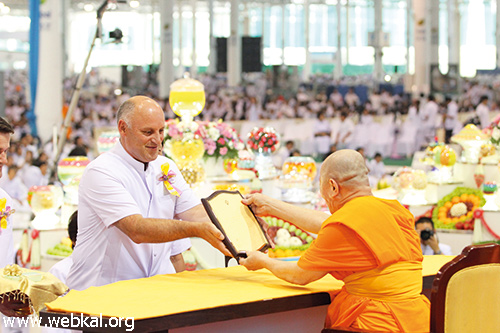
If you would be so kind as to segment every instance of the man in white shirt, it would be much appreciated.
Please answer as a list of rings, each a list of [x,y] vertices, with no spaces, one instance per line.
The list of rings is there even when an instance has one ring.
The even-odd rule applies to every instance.
[[[381,154],[377,152],[372,160],[368,162],[369,176],[370,176],[374,177],[377,181],[379,180],[386,174],[385,165],[382,159],[382,155]]]
[[[360,104],[360,100],[357,94],[355,93],[353,88],[350,88],[344,98],[345,102],[350,108],[351,109],[353,109]]]
[[[438,241],[435,228],[432,219],[425,217],[420,217],[415,223],[415,228],[420,237],[421,243],[421,247],[423,255],[452,255],[451,248],[449,245],[443,244]]]
[[[112,150],[101,155],[88,165],[81,179],[79,190],[78,227],[78,242],[72,255],[74,262],[68,275],[67,284],[71,289],[82,290],[92,286],[99,286],[122,280],[141,278],[161,274],[176,273],[171,258],[173,241],[190,237],[199,237],[204,239],[227,256],[231,255],[222,243],[224,236],[209,220],[208,216],[173,161],[158,154],[164,137],[164,114],[160,106],[153,100],[144,96],[135,96],[123,103],[118,110],[117,117],[120,140]]]
[[[0,269],[4,268],[5,266],[13,264],[15,256],[13,237],[13,224],[12,213],[14,213],[13,206],[13,202],[9,195],[4,190],[0,188],[0,199],[5,199],[6,201],[1,213],[5,215],[6,219],[0,226]],[[4,119],[0,117],[0,176],[1,178],[2,168],[7,162],[7,150],[9,149],[11,136],[14,132],[13,127]],[[14,299],[7,300],[4,298],[0,303],[0,312],[6,316],[20,316],[19,310],[26,310],[29,305]],[[10,332],[10,329],[21,329],[18,327],[8,327],[2,318],[0,318],[2,322],[0,325],[5,332]]]
[[[19,169],[16,165],[11,165],[8,169],[8,177],[0,179],[0,185],[2,189],[6,191],[12,199],[16,200],[16,207],[20,206],[25,202],[27,198],[28,190],[18,175],[17,174]]]
[[[454,128],[456,127],[456,123],[458,122],[458,106],[456,102],[451,99],[452,98],[448,96],[445,98],[445,102],[447,107],[446,113],[444,116],[445,139],[445,143],[450,143],[450,139],[453,133]]]
[[[12,216],[9,215],[6,220],[6,224],[2,224],[0,227],[0,269],[6,266],[13,263],[15,258],[12,232],[13,228],[12,221]],[[7,151],[10,145],[10,138],[14,131],[11,125],[4,119],[0,117],[0,178],[2,175],[2,168],[7,162]],[[3,212],[6,212],[7,207],[12,207],[13,203],[11,198],[4,190],[0,188],[0,199],[7,199],[5,208],[3,208]]]
[[[42,162],[37,160],[32,162],[34,163],[25,169],[22,174],[22,178],[21,179],[23,183],[28,189],[34,186],[44,186],[48,185],[49,177],[47,170],[48,167],[47,162]]]
[[[349,145],[352,141],[353,136],[354,132],[354,124],[351,119],[347,118],[347,113],[343,112],[342,112],[340,116],[341,123],[340,121],[340,123],[336,141],[337,150],[348,148]]]
[[[344,100],[342,94],[336,89],[335,88],[331,94],[330,93],[329,99],[334,105],[337,108],[341,108],[344,104]]]
[[[330,121],[326,120],[324,111],[318,113],[318,119],[315,121],[313,130],[314,132],[315,149],[318,156],[322,161],[329,155],[330,151],[331,139],[330,141],[331,130]]]
[[[480,99],[480,101],[477,107],[476,108],[476,113],[479,118],[480,122],[480,126],[482,130],[490,125],[489,110],[490,112],[488,105],[488,97],[487,95],[483,95]]]
[[[425,139],[424,145],[426,145],[430,142],[432,142],[435,136],[436,132],[436,125],[439,108],[438,104],[435,102],[435,98],[433,95],[429,95],[428,100],[424,107],[423,111],[421,115],[422,117],[421,122],[423,130],[423,136]]]

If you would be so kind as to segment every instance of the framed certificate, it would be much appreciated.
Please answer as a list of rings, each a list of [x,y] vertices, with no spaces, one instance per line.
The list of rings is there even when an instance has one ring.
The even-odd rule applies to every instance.
[[[239,191],[228,191],[223,190],[215,192],[207,198],[202,199],[202,203],[211,220],[215,225],[225,236],[224,243],[233,256],[237,260],[241,257],[246,258],[246,251],[264,251],[270,247],[270,244],[263,228],[250,208],[241,202],[243,198]]]

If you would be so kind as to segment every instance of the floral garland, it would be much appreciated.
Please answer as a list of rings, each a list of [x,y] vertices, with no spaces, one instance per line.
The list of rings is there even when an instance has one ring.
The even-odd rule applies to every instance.
[[[186,124],[176,119],[166,121],[164,148],[165,153],[170,156],[172,141],[177,140],[185,140],[202,139],[205,149],[204,158],[234,158],[238,157],[238,151],[244,148],[244,144],[239,137],[235,129],[220,120],[217,122],[197,121]]]
[[[474,212],[485,204],[484,196],[480,190],[463,187],[457,187],[454,191],[442,198],[438,203],[433,212],[432,218],[436,228],[451,229],[473,229],[473,216]]]

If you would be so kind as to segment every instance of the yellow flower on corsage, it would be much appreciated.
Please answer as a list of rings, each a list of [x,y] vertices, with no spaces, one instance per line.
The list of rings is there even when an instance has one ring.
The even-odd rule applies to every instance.
[[[165,187],[169,192],[171,194],[180,197],[180,195],[178,191],[173,187],[172,183],[176,182],[175,181],[176,174],[172,170],[168,170],[170,169],[169,163],[165,163],[161,165],[162,175],[158,180],[163,181]]]
[[[9,206],[6,206],[7,199],[6,198],[2,198],[1,200],[0,198],[0,226],[2,229],[6,229],[7,227],[7,218],[16,211]]]

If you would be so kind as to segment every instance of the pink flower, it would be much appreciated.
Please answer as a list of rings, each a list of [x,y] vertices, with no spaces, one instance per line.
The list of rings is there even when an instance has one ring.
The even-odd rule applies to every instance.
[[[212,140],[207,140],[204,144],[205,149],[208,155],[213,155],[215,151],[216,147],[216,143]]]
[[[223,156],[227,154],[228,149],[225,147],[224,147],[220,149],[220,154]]]
[[[225,142],[224,138],[220,137],[217,141],[220,145],[224,145],[225,143]]]
[[[168,131],[168,135],[175,139],[179,137],[180,135],[181,137],[181,134],[176,127],[172,126],[170,126]]]

